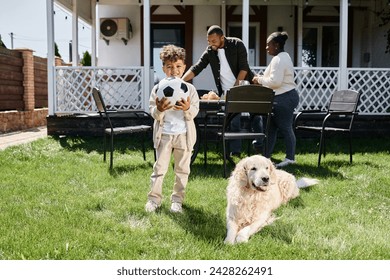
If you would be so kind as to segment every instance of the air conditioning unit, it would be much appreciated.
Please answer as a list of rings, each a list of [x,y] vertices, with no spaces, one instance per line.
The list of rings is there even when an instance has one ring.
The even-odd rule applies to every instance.
[[[126,45],[128,40],[131,39],[132,35],[132,27],[128,18],[123,17],[121,18],[100,18],[100,38],[104,40],[107,44],[108,45],[110,40],[116,39],[118,40],[122,40],[125,44]]]

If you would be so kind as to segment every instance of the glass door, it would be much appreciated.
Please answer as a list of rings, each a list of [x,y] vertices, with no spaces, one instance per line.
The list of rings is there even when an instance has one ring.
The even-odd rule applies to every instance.
[[[305,25],[303,29],[302,59],[302,66],[307,67],[338,67],[339,61],[339,29],[338,25],[331,25],[333,26],[316,24],[317,25]]]
[[[162,64],[159,55],[161,49],[164,45],[173,44],[177,46],[185,48],[184,28],[184,24],[163,24],[151,24],[151,38],[152,64],[154,68],[155,75],[154,76],[154,83],[158,83],[158,81],[165,77],[165,75],[162,70]]]

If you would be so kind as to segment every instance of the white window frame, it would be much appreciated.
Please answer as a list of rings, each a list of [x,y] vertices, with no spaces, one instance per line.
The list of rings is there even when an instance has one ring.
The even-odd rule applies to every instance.
[[[317,63],[316,67],[322,67],[322,51],[323,31],[323,27],[326,26],[334,26],[339,27],[339,24],[337,23],[303,23],[303,29],[306,28],[316,28],[317,30],[317,51],[316,55]]]
[[[256,36],[255,41],[255,53],[253,59],[253,61],[249,59],[248,58],[249,66],[258,66],[256,62],[259,61],[260,53],[260,46],[259,42],[260,30],[260,23],[256,22],[250,22],[249,25],[250,29],[251,27],[255,27],[255,32]],[[240,27],[242,30],[242,23],[240,22],[229,22],[227,25],[227,29],[228,31],[230,27]],[[250,51],[248,47],[248,57],[250,57]]]

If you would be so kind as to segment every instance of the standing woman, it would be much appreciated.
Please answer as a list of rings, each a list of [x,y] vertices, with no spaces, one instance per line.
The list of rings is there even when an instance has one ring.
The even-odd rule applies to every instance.
[[[268,150],[265,156],[270,158],[276,142],[278,130],[282,133],[286,147],[286,157],[283,161],[276,165],[276,167],[282,167],[295,163],[295,156],[296,140],[293,128],[293,113],[299,102],[299,98],[294,80],[294,70],[292,61],[288,53],[284,52],[284,46],[289,34],[285,32],[274,32],[268,37],[266,49],[269,55],[273,56],[272,60],[264,72],[264,75],[256,75],[253,79],[254,83],[273,89],[275,94],[273,113],[270,124],[268,142]]]

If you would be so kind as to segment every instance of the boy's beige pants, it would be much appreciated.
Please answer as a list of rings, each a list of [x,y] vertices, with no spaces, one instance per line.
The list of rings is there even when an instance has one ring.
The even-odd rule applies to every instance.
[[[156,161],[153,167],[153,172],[150,178],[151,185],[151,189],[148,195],[148,199],[154,201],[157,205],[161,205],[162,195],[162,188],[164,177],[170,165],[171,154],[173,153],[174,161],[174,166],[175,180],[171,197],[171,202],[177,202],[182,203],[185,195],[185,188],[188,181],[190,170],[190,164],[192,152],[186,149],[186,134],[172,135],[163,134],[159,146],[156,151]]]

